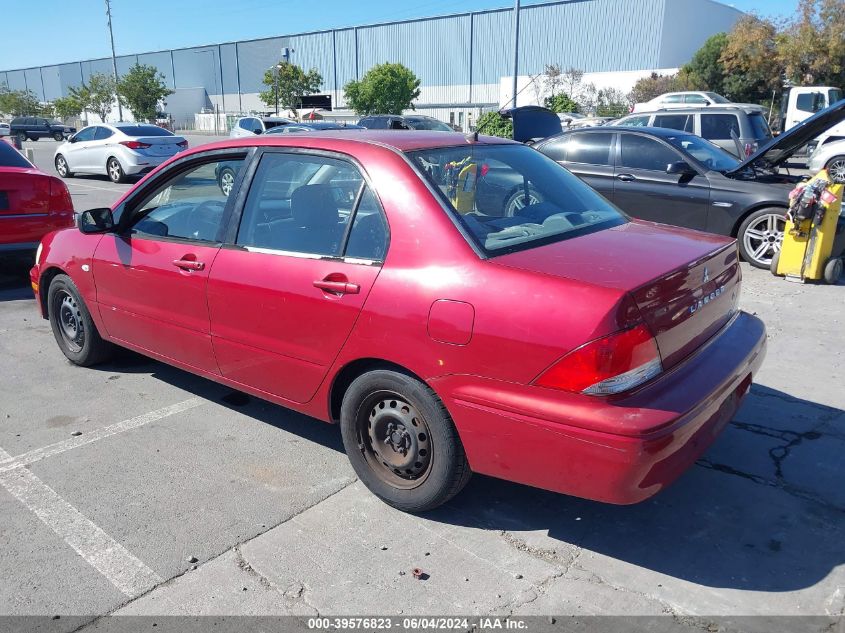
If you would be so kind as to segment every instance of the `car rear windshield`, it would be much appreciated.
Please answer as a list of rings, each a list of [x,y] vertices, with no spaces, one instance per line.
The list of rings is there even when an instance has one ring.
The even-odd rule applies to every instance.
[[[761,140],[768,139],[772,137],[771,131],[765,118],[762,113],[753,113],[749,115],[749,119],[755,140]]]
[[[0,167],[8,167],[31,168],[32,166],[22,155],[9,144],[3,141],[0,141]]]
[[[122,126],[118,128],[123,134],[133,137],[154,136],[174,136],[171,132],[163,128],[152,125],[136,125],[134,126]]]
[[[568,171],[547,157],[524,145],[472,145],[415,151],[408,154],[444,202],[450,214],[468,238],[484,253],[491,256],[530,248],[613,227],[628,222],[627,218],[604,198]]]
[[[446,124],[438,120],[434,119],[422,118],[406,117],[406,122],[412,126],[416,130],[446,131],[453,132],[454,130]]]

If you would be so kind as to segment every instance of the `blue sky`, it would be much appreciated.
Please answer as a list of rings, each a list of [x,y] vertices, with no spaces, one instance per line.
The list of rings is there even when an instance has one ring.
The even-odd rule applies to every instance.
[[[244,39],[474,10],[513,6],[512,0],[360,0],[321,0],[289,2],[278,0],[113,0],[113,23],[117,55]],[[108,56],[110,49],[102,0],[36,0],[38,19],[33,24],[32,5],[27,2],[4,2],[2,20],[4,25],[0,45],[0,69],[11,69]],[[730,0],[725,2],[745,11],[755,11],[763,15],[785,16],[794,13],[798,0]],[[524,5],[535,4],[540,0],[523,0]],[[24,28],[15,28],[19,24],[31,25]]]

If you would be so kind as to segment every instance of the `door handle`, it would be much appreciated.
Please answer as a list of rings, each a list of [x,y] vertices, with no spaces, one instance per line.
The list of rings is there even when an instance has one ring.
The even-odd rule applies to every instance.
[[[183,259],[177,259],[172,261],[172,264],[177,267],[185,270],[194,271],[201,271],[205,268],[205,263],[193,260]]]
[[[360,286],[357,284],[340,281],[318,280],[313,282],[313,286],[322,290],[338,294],[358,294],[360,290]]]
[[[636,180],[636,179],[633,175],[629,174],[619,174],[615,177],[619,180],[623,182],[631,182]]]

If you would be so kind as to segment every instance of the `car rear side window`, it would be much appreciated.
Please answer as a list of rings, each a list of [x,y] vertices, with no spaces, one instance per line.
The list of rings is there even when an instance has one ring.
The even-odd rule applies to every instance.
[[[706,105],[710,102],[702,95],[694,94],[689,94],[684,96],[684,103],[689,104]]]
[[[582,133],[571,135],[566,146],[565,162],[599,165],[611,165],[610,150],[613,138],[613,133]]]
[[[666,115],[655,115],[653,126],[656,127],[667,128],[691,132],[693,131],[693,115],[678,114]]]
[[[668,164],[679,161],[680,157],[676,152],[656,140],[635,134],[622,134],[620,140],[621,157],[620,161],[621,167],[658,171],[665,171]]]
[[[634,127],[643,127],[648,126],[650,117],[648,115],[644,116],[637,116],[629,117],[625,118],[620,121],[619,125]]]
[[[701,136],[706,139],[711,140],[732,140],[731,131],[736,134],[737,138],[741,137],[739,122],[736,114],[701,114]]]
[[[95,128],[94,140],[104,140],[112,136],[113,132],[109,129],[104,127],[99,126]]]
[[[9,144],[3,141],[0,141],[0,167],[9,167],[30,168],[33,166],[15,149]]]
[[[358,208],[362,214],[351,229],[357,234],[350,238],[350,257],[380,259],[384,255],[385,224],[374,198],[368,191],[360,171],[350,162],[325,156],[305,154],[267,153],[262,157],[250,187],[236,241],[238,245],[292,253],[332,257],[342,257],[349,222]],[[362,216],[373,216],[367,220]]]

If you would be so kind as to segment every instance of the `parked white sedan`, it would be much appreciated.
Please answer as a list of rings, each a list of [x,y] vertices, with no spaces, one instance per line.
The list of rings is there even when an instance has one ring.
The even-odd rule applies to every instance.
[[[10,127],[9,123],[4,122],[0,122],[0,136],[10,136]]]
[[[65,179],[78,173],[107,175],[112,181],[118,183],[125,182],[128,176],[146,173],[177,153],[188,147],[188,142],[183,138],[155,125],[136,123],[95,124],[80,130],[57,148],[54,157],[54,163],[57,173]]]

